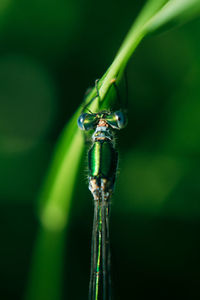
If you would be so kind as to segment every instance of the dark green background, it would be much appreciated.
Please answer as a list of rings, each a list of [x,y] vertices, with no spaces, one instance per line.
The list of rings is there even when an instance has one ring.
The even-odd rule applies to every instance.
[[[129,125],[118,135],[117,144],[120,154],[120,162],[115,194],[112,200],[111,233],[113,284],[115,299],[200,299],[200,98],[200,20],[195,20],[170,32],[146,38],[136,51],[127,68],[129,87]],[[6,0],[0,4],[0,164],[1,276],[1,299],[22,299],[27,285],[31,258],[38,227],[37,212],[37,196],[45,175],[54,148],[60,132],[81,102],[86,88],[94,84],[95,79],[101,77],[112,61],[124,37],[142,6],[143,1],[104,1],[21,0],[14,2]],[[90,241],[93,209],[91,196],[87,189],[86,153],[77,183],[71,211],[69,227],[66,236],[66,253],[64,263],[63,288],[63,299],[87,299],[90,258]]]

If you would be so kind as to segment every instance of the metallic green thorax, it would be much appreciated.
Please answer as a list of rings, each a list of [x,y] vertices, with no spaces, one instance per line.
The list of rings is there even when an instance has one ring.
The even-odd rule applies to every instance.
[[[108,179],[113,177],[114,176],[112,175],[116,173],[117,163],[117,153],[112,144],[109,140],[103,140],[99,141],[96,141],[91,148],[88,155],[89,163],[89,176],[92,177],[99,177]]]

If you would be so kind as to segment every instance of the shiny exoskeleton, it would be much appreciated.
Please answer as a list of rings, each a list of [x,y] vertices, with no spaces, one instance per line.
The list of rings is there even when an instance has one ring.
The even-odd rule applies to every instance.
[[[88,153],[89,188],[94,198],[94,214],[92,240],[91,259],[91,268],[89,292],[89,300],[111,300],[110,258],[109,235],[109,216],[110,200],[114,187],[115,180],[118,161],[118,154],[114,147],[113,129],[122,129],[126,124],[126,119],[124,114],[122,111],[110,112],[105,111],[94,114],[92,113],[85,113],[81,114],[78,120],[78,125],[81,130],[94,130],[92,137],[92,145]]]

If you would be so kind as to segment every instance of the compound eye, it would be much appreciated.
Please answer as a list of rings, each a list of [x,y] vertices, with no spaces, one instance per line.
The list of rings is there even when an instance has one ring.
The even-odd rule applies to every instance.
[[[127,118],[123,112],[121,111],[117,111],[114,113],[117,123],[119,129],[120,129],[124,128],[127,124]]]
[[[88,130],[93,129],[94,126],[96,121],[96,116],[95,116],[91,114],[84,113],[80,115],[77,122],[78,123],[78,127],[82,130]]]
[[[121,129],[125,127],[127,123],[127,119],[125,115],[122,111],[117,111],[113,113],[112,113],[106,117],[106,120],[109,125],[113,128],[116,129]]]

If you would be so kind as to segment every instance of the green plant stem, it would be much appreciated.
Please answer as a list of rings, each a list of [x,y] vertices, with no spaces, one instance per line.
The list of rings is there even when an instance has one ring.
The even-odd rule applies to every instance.
[[[163,27],[168,28],[176,26],[200,15],[200,0],[152,0],[147,2],[138,18],[133,24],[117,54],[113,62],[105,74],[100,81],[100,86],[99,94],[103,102],[109,89],[111,85],[111,81],[114,77],[118,81],[119,81],[130,58],[134,52],[136,48],[147,34],[155,32]]]
[[[121,78],[128,62],[135,50],[147,33],[147,29],[146,26],[147,22],[151,19],[168,0],[150,0],[152,1],[147,1],[146,5],[145,5],[140,14],[136,20],[131,27],[120,48],[113,62],[105,74],[102,78],[102,83],[101,87],[99,91],[102,102],[103,101],[111,85],[111,80],[115,78],[119,82]]]
[[[31,300],[57,300],[61,299],[62,283],[63,261],[65,236],[64,229],[59,231],[54,231],[42,228],[41,228],[38,233],[35,245],[34,254],[32,260],[32,267],[30,277],[30,284],[27,291],[25,298]]]
[[[130,38],[129,35],[126,41],[125,39],[125,41],[122,48],[119,52],[111,66],[108,71],[105,77],[102,85],[99,91],[101,99],[104,99],[111,85],[111,81],[113,78],[117,78],[117,80],[120,80],[122,74],[132,54],[138,45],[141,41],[144,35],[142,32],[134,36],[130,32]]]

